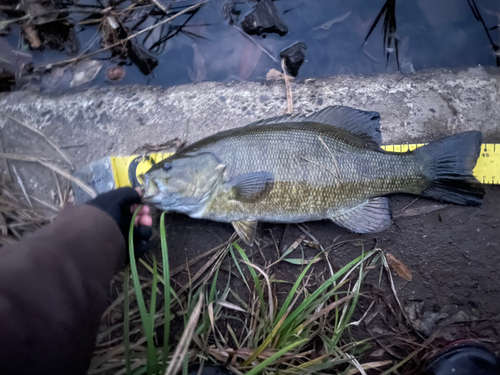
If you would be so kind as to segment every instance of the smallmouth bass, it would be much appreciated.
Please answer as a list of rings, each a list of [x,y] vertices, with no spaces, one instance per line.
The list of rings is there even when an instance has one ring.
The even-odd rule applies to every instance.
[[[165,210],[184,213],[192,217],[232,223],[242,240],[252,245],[258,221],[281,223],[292,223],[328,219],[357,233],[380,232],[392,224],[392,213],[387,195],[395,193],[409,193],[461,205],[480,206],[484,192],[482,185],[471,175],[480,151],[482,136],[478,130],[457,134],[406,153],[392,153],[381,150],[380,115],[376,112],[368,112],[341,106],[331,106],[310,115],[286,115],[256,122],[243,127],[222,132],[198,141],[152,167],[144,176],[145,201],[152,206]]]

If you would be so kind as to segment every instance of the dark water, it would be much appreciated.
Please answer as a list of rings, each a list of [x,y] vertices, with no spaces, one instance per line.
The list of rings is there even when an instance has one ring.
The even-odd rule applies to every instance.
[[[105,65],[91,84],[114,84],[106,76],[106,67],[125,64],[125,76],[118,84],[151,84],[169,86],[201,81],[263,80],[269,70],[273,68],[281,71],[279,52],[298,41],[307,44],[306,59],[299,72],[298,78],[318,77],[341,74],[364,74],[388,72],[399,70],[405,73],[431,68],[454,68],[497,64],[500,40],[499,24],[500,20],[500,0],[494,0],[323,0],[288,0],[274,1],[280,16],[290,31],[284,36],[270,34],[249,37],[237,29],[245,15],[252,11],[257,2],[245,1],[210,0],[197,11],[176,18],[170,26],[158,27],[149,35],[143,34],[136,39],[142,50],[159,63],[146,75],[125,55],[112,57],[109,51],[91,56]],[[74,40],[71,46],[66,43],[64,52],[47,48],[42,51],[32,51],[34,67],[56,62],[102,48],[102,26],[77,24],[88,19],[90,12],[95,11],[94,17],[100,17],[97,12],[109,5],[122,10],[131,5],[129,1],[113,4],[91,0],[75,1],[78,7],[68,6],[67,21],[73,25]],[[153,7],[143,6],[133,12],[119,14],[115,16],[132,34],[165,18],[164,14]],[[396,29],[391,35],[398,41],[398,60],[394,43],[384,43],[383,26],[387,12],[383,15],[364,45],[365,38],[384,5],[388,6],[389,18],[392,14]],[[196,3],[183,1],[171,3],[161,0],[162,4],[171,5],[170,10],[176,12]],[[14,47],[20,40],[14,29],[8,39]],[[74,9],[85,9],[86,13],[79,13]],[[261,50],[266,49],[276,61]],[[232,15],[226,9],[233,9]]]

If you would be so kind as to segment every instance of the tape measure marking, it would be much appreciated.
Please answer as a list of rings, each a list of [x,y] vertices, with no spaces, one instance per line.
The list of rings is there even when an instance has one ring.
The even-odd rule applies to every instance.
[[[171,153],[157,153],[146,156],[137,155],[122,157],[110,157],[114,180],[116,188],[130,186],[135,187],[139,187],[142,182],[142,178],[140,176],[146,172],[155,164],[173,154]]]
[[[147,156],[143,156],[141,161],[140,156],[136,155],[123,157],[110,157],[111,164],[116,187],[133,186],[142,183],[141,175],[146,172],[156,163],[172,155],[172,153],[155,153]],[[500,184],[500,148],[496,151],[496,144],[490,143],[481,144],[481,151],[475,168],[473,174],[478,180],[484,184]],[[405,152],[412,151],[419,147],[423,146],[427,143],[419,143],[417,144],[385,145],[381,147],[388,152]]]
[[[475,167],[473,173],[478,180],[484,184],[492,184],[496,185],[500,184],[500,179],[498,178],[500,174],[500,148],[496,151],[496,144],[490,143],[481,144],[481,151]],[[412,151],[419,147],[424,146],[426,143],[420,143],[418,144],[396,145],[390,145],[382,146],[383,149],[390,152],[403,152]]]

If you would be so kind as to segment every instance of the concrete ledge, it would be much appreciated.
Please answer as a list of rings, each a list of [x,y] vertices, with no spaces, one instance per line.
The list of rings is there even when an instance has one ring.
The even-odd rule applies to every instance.
[[[48,95],[30,92],[17,92],[0,95],[0,109],[5,111],[37,127],[62,146],[85,145],[66,149],[78,166],[109,154],[128,154],[146,143],[161,143],[176,137],[187,138],[189,143],[219,131],[244,125],[256,120],[282,114],[286,106],[284,82],[263,83],[241,82],[228,84],[208,82],[169,88],[130,86],[96,88],[59,95]],[[339,76],[308,80],[293,84],[295,112],[311,112],[329,105],[339,104],[381,112],[384,143],[428,141],[458,132],[474,129],[481,130],[487,142],[500,142],[500,69],[478,67],[460,71],[432,70],[410,75],[392,74],[368,76]],[[7,120],[0,116],[5,152],[19,152],[32,144],[16,137],[12,131],[13,125],[5,126]]]

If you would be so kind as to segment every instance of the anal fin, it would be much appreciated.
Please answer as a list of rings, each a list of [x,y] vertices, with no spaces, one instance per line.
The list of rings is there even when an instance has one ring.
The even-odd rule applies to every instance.
[[[376,197],[368,200],[354,207],[343,212],[332,219],[335,223],[357,233],[374,233],[382,231],[388,228],[392,223],[392,214],[389,199],[384,197]]]
[[[231,222],[234,228],[240,237],[247,245],[252,246],[253,241],[256,233],[257,221],[238,220],[240,221],[235,221]]]

